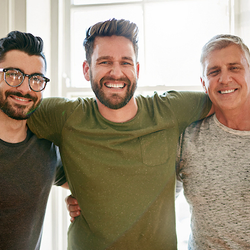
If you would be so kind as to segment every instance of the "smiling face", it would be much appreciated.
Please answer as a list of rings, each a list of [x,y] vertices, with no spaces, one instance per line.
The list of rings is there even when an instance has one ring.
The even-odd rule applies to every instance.
[[[132,42],[126,38],[121,36],[113,36],[109,37],[95,37],[94,50],[91,59],[91,65],[89,66],[87,62],[84,62],[83,67],[84,74],[86,79],[91,81],[91,85],[97,99],[97,101],[111,109],[120,109],[129,103],[134,94],[136,88],[139,71],[139,65],[136,61],[135,53]]]
[[[210,53],[205,60],[204,67],[204,76],[202,80],[203,87],[208,94],[215,107],[216,113],[223,112],[228,112],[235,111],[240,113],[250,109],[250,71],[249,66],[244,53],[237,45],[231,45],[227,47],[220,50],[215,50]]]
[[[0,108],[5,114],[11,118],[18,120],[23,120],[28,118],[37,107],[40,103],[42,99],[42,92],[35,92],[30,89],[28,83],[28,78],[26,77],[21,85],[17,87],[12,87],[7,84],[4,79],[4,73],[0,73]],[[42,57],[38,56],[31,56],[21,51],[13,50],[6,53],[4,61],[0,62],[0,68],[7,68],[11,67],[20,69],[26,74],[31,74],[36,73],[45,74],[45,63]]]

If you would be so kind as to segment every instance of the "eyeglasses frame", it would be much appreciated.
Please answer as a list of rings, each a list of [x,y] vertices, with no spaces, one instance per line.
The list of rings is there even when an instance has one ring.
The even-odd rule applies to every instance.
[[[21,85],[23,83],[26,76],[28,77],[28,83],[31,90],[35,92],[40,92],[44,90],[48,82],[50,82],[50,79],[44,76],[43,74],[35,73],[28,75],[30,74],[26,74],[21,70],[17,68],[14,68],[10,67],[8,68],[0,68],[0,72],[3,72],[4,74],[4,79],[8,86],[9,85],[11,87],[17,87]],[[15,86],[10,85],[6,80],[6,72],[9,70],[16,70],[20,72],[23,76],[23,78],[20,84],[19,84]],[[40,90],[35,90],[31,87],[30,83],[30,79],[34,76],[36,76],[37,75],[42,76],[44,78],[45,82],[45,83],[44,87]]]

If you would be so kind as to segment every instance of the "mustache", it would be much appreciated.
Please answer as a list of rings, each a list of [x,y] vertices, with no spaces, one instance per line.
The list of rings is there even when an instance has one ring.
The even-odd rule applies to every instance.
[[[34,102],[36,102],[38,98],[33,96],[29,94],[26,94],[24,95],[19,92],[15,91],[8,90],[10,91],[6,91],[5,94],[6,98],[9,96],[14,95],[18,97],[30,99]]]
[[[104,77],[100,79],[100,83],[102,87],[103,86],[103,82],[106,81],[117,81],[124,82],[129,86],[131,85],[131,81],[127,78],[125,77],[119,78],[115,78],[107,76],[104,76]]]

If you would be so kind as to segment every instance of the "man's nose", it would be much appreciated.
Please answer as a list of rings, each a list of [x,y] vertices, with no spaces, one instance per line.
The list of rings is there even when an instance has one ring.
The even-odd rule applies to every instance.
[[[124,75],[123,74],[121,67],[121,66],[118,62],[114,62],[116,63],[113,63],[111,67],[110,74],[116,78],[119,78]]]
[[[230,72],[226,71],[222,71],[220,75],[219,82],[223,84],[227,84],[231,82],[232,80],[232,78]]]
[[[23,81],[22,84],[17,87],[16,88],[20,91],[24,92],[25,93],[32,91],[30,88],[29,83],[29,78],[26,76],[25,76]]]

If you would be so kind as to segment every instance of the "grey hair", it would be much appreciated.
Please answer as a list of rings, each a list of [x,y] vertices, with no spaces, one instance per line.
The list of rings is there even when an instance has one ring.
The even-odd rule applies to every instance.
[[[249,67],[250,63],[250,52],[248,47],[246,46],[241,38],[237,36],[228,34],[222,34],[214,36],[212,39],[211,39],[203,46],[200,59],[201,69],[201,76],[204,77],[204,64],[207,57],[211,52],[225,48],[231,45],[237,45],[244,53]]]

